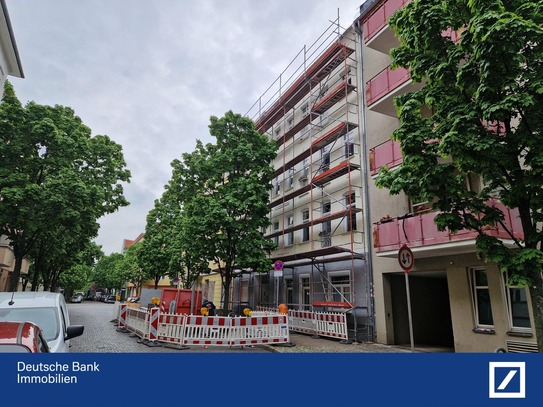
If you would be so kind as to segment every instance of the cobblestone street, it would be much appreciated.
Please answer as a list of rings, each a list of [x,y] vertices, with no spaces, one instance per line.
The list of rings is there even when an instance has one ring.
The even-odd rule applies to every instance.
[[[210,346],[206,348],[195,346],[182,350],[163,346],[151,347],[138,342],[138,338],[128,333],[116,332],[116,326],[110,321],[115,318],[114,311],[117,305],[91,301],[85,301],[79,304],[68,304],[71,325],[84,325],[85,329],[82,336],[71,339],[71,352],[80,353],[162,353],[169,352],[184,353],[213,352],[244,353],[257,353],[270,352],[270,348],[260,347],[228,347]]]

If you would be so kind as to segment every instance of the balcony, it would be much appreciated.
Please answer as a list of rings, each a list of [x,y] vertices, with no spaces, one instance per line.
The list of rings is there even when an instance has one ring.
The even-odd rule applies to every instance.
[[[405,244],[412,248],[418,257],[433,257],[445,254],[456,254],[474,252],[477,232],[469,230],[462,230],[454,234],[447,230],[439,232],[433,220],[439,212],[423,212],[425,213],[411,214],[402,218],[397,217],[374,223],[373,245],[379,257],[396,257],[399,248]],[[510,209],[499,203],[493,204],[504,213],[505,218],[504,222],[515,238],[522,239],[523,233],[517,209]],[[506,241],[512,239],[501,225],[491,228],[487,229],[486,233]]]
[[[384,53],[388,53],[391,47],[395,47],[398,42],[392,31],[388,26],[388,19],[399,9],[404,7],[410,0],[389,0],[384,2],[369,15],[363,20],[363,33],[365,41],[365,45]]]
[[[370,149],[370,169],[371,175],[376,175],[381,167],[386,166],[390,168],[394,167],[400,164],[403,160],[403,156],[401,151],[401,147],[399,142],[393,140],[389,140],[377,146]]]
[[[356,88],[352,85],[344,81],[337,86],[314,105],[311,112],[321,115],[325,112],[351,92]]]
[[[418,90],[422,87],[422,83],[413,83],[410,78],[409,70],[399,67],[393,70],[388,66],[374,77],[366,83],[366,102],[370,110],[374,111],[394,117],[397,117],[396,110],[393,103],[393,98],[398,95],[410,91]]]

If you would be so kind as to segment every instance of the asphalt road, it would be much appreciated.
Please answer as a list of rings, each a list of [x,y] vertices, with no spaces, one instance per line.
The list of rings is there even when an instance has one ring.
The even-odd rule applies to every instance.
[[[263,347],[232,347],[210,346],[206,348],[199,346],[193,346],[183,350],[163,346],[157,347],[150,347],[142,343],[138,343],[138,338],[128,333],[117,332],[115,325],[110,321],[115,318],[115,310],[119,304],[108,304],[92,301],[85,301],[79,304],[68,304],[70,323],[74,325],[84,325],[85,329],[82,336],[71,339],[71,352],[82,353],[163,353],[170,352],[199,353],[203,352],[254,353],[265,353],[270,352],[269,348]]]

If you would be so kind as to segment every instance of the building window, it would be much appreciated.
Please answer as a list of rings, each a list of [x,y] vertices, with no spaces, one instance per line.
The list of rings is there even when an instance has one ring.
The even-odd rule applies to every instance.
[[[275,140],[278,140],[281,136],[281,129],[282,128],[278,127],[274,130],[274,136]]]
[[[288,172],[288,176],[286,185],[286,189],[290,189],[293,188],[294,184],[294,172],[295,174],[294,168],[290,168]]]
[[[302,228],[302,242],[306,242],[309,241],[309,234],[310,230],[309,226]],[[308,223],[309,221],[309,210],[304,210],[302,213],[302,222],[304,223]]]
[[[508,310],[510,327],[513,331],[518,330],[526,330],[531,328],[531,324],[527,298],[527,291],[526,287],[519,287],[507,284],[508,276],[504,274],[507,298]]]
[[[346,218],[346,231],[349,232],[352,230],[356,230],[357,228],[356,217],[356,211],[353,210],[356,208],[355,198],[355,194],[354,192],[345,196],[345,200],[344,204],[347,209],[351,209],[348,214]]]
[[[279,178],[275,178],[274,183],[274,192],[275,196],[278,196],[280,194],[281,190],[281,184]]]
[[[292,278],[290,278],[284,280],[285,294],[285,301],[288,306],[290,306],[294,303],[293,290],[293,282]]]
[[[470,270],[470,275],[473,292],[473,299],[475,315],[475,320],[477,327],[493,327],[493,320],[491,303],[487,277],[487,271],[483,268],[475,268]]]
[[[328,170],[330,166],[330,149],[327,147],[321,150],[321,159],[320,172],[324,172]]]
[[[310,104],[306,103],[301,107],[302,117],[303,117],[307,116],[309,113],[309,105]]]
[[[289,130],[293,128],[294,124],[294,119],[295,118],[291,117],[287,119],[287,129]]]
[[[310,281],[310,278],[307,276],[301,276],[300,279],[300,301],[301,309],[304,310],[309,310],[311,305]]]
[[[276,232],[279,230],[279,222],[277,221],[273,223],[273,231]],[[279,236],[275,236],[273,239],[273,240],[277,247],[279,244]]]
[[[344,136],[345,150],[345,158],[348,158],[354,155],[354,131],[351,131]]]
[[[331,220],[325,220],[321,225],[321,230],[320,234],[321,238],[321,247],[331,247]],[[331,213],[331,202],[324,202],[322,205],[322,215],[323,217]]]
[[[286,241],[284,245],[289,246],[293,245],[293,240],[294,242],[293,236],[294,238],[294,232],[289,232],[285,234]],[[293,215],[289,215],[287,219],[287,227],[292,227],[294,224],[294,217]]]
[[[343,273],[341,274],[335,274],[328,276],[331,284],[329,292],[329,298],[334,302],[351,302],[351,284],[350,277],[348,273]]]

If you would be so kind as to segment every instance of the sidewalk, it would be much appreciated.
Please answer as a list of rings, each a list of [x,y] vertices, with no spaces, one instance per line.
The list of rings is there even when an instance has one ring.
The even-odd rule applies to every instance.
[[[283,353],[402,353],[411,352],[410,350],[402,347],[392,346],[373,343],[362,343],[354,342],[350,344],[343,344],[337,339],[321,337],[316,338],[310,335],[294,333],[290,333],[290,345],[263,345],[274,352]]]

